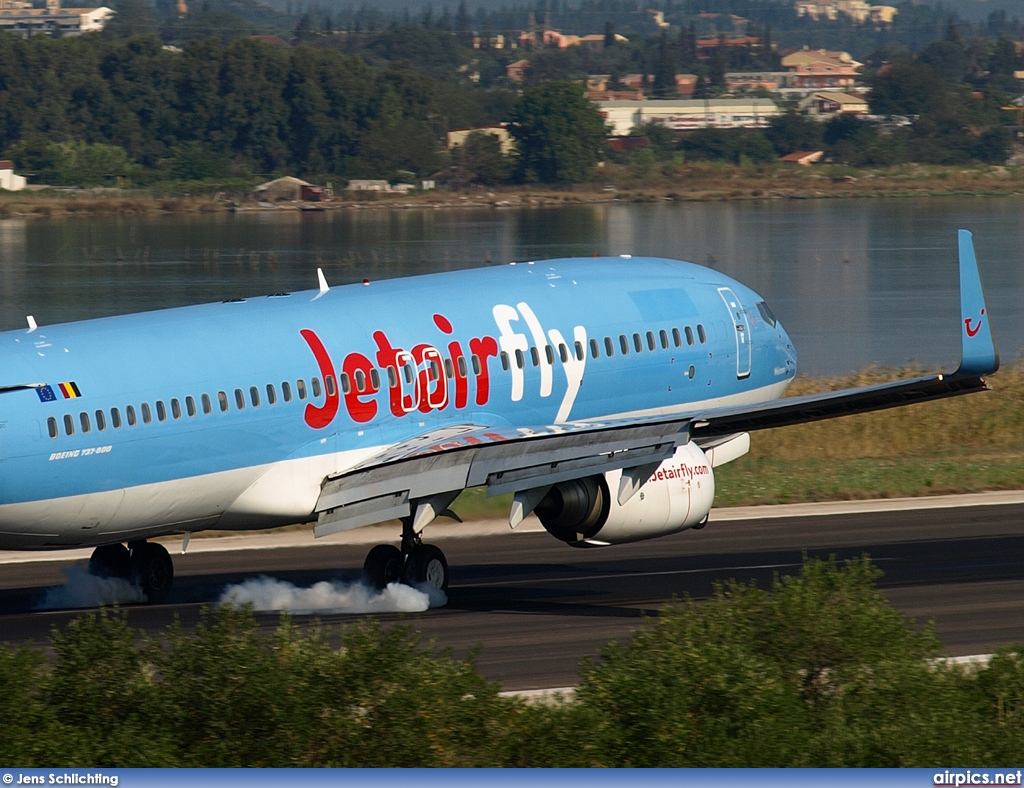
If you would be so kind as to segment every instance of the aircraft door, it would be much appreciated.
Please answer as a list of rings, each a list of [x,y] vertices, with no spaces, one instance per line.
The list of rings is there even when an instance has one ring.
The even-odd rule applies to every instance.
[[[751,369],[752,347],[749,323],[745,309],[733,291],[727,287],[719,287],[718,291],[729,312],[734,329],[736,345],[737,361],[737,378],[741,379],[749,376]]]

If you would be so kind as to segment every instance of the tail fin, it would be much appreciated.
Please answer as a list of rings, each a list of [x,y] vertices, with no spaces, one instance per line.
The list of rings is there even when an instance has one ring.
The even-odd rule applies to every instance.
[[[993,373],[999,368],[999,359],[991,328],[990,316],[986,307],[971,232],[960,228],[958,232],[961,310],[962,360],[955,376],[979,376]]]

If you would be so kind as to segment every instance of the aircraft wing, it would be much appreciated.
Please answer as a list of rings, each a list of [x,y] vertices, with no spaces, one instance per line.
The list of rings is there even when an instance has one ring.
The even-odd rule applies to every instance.
[[[513,427],[466,425],[429,433],[395,446],[350,471],[324,480],[317,507],[318,521],[314,534],[321,536],[395,518],[412,517],[418,530],[444,511],[464,488],[486,485],[488,495],[516,492],[510,523],[515,527],[553,484],[618,469],[623,471],[618,500],[627,500],[677,447],[691,440],[706,448],[738,433],[797,424],[966,394],[988,389],[983,376],[997,371],[999,362],[985,304],[970,232],[959,230],[962,360],[956,372],[798,397],[660,416]]]

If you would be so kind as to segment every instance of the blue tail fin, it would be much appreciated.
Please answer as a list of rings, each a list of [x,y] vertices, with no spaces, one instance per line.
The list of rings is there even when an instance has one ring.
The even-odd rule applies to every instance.
[[[962,356],[960,367],[955,374],[959,376],[975,376],[991,374],[999,368],[999,359],[992,333],[990,317],[986,307],[976,258],[973,246],[973,236],[970,231],[962,229],[958,231],[961,310]]]

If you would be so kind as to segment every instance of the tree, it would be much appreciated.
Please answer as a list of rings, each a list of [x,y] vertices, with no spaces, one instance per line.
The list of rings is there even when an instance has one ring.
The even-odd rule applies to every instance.
[[[584,96],[578,85],[564,82],[554,82],[525,90],[513,110],[511,132],[516,140],[520,160],[519,175],[523,180],[550,183],[583,181],[589,178],[595,166],[604,156],[607,133],[604,121],[596,106]]]
[[[609,48],[615,45],[616,42],[614,25],[610,19],[605,22],[604,42],[603,44],[605,48]]]
[[[822,124],[795,111],[791,110],[784,114],[772,117],[769,122],[769,128],[765,131],[765,135],[772,144],[779,155],[783,155],[797,151],[817,150],[822,146]]]
[[[483,132],[474,132],[469,134],[464,143],[453,150],[452,154],[453,164],[465,170],[471,182],[476,182],[487,185],[493,185],[507,181],[512,173],[512,161],[502,153],[500,140],[494,135]]]

